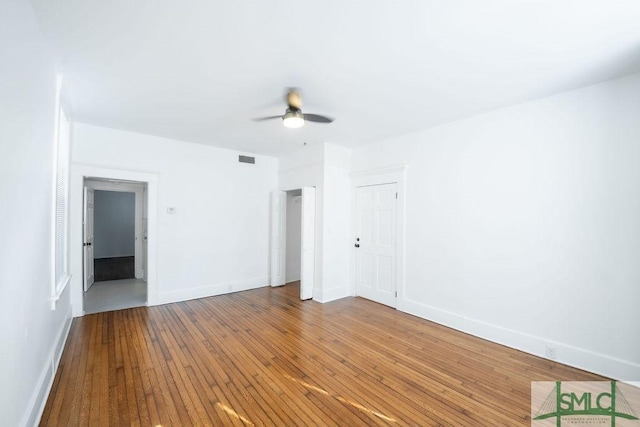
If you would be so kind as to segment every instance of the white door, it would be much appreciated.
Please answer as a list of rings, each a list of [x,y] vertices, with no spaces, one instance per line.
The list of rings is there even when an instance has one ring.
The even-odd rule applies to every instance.
[[[286,192],[282,191],[275,191],[272,195],[272,207],[271,248],[271,286],[280,286],[285,284],[285,264],[286,260],[285,245],[286,208]]]
[[[135,278],[140,279],[144,277],[144,272],[143,267],[144,261],[143,257],[144,245],[143,201],[145,195],[141,183],[139,189],[138,187],[134,193],[135,197],[134,202],[134,222],[135,226],[134,245],[134,272]]]
[[[84,214],[83,218],[84,232],[84,238],[83,242],[84,250],[84,292],[88,291],[91,286],[94,282],[94,251],[93,247],[94,237],[94,190],[85,186],[84,189]]]
[[[302,187],[302,194],[301,223],[301,263],[300,296],[301,300],[304,300],[313,298],[313,294],[315,270],[315,220],[316,198],[316,189],[313,187]]]
[[[356,255],[356,295],[393,307],[396,307],[396,267],[397,255],[396,250],[397,242],[396,218],[397,212],[397,183],[358,187],[356,191],[356,234],[354,244]]]

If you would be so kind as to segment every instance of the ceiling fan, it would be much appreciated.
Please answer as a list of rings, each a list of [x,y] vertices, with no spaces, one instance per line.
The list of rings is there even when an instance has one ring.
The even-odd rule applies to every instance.
[[[285,97],[288,107],[286,110],[284,115],[280,115],[257,118],[253,119],[255,121],[261,121],[282,118],[284,127],[293,128],[298,128],[303,126],[306,121],[321,123],[331,123],[333,119],[322,115],[302,113],[301,109],[302,105],[302,102],[300,94],[296,89],[290,89],[287,93]]]

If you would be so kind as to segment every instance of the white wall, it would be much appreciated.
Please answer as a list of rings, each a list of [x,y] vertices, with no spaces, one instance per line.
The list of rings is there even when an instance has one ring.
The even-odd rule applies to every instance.
[[[2,240],[0,247],[0,340],[2,347],[0,359],[0,425],[9,426],[32,425],[38,421],[49,390],[71,319],[68,288],[61,296],[55,310],[51,309],[51,285],[54,273],[51,256],[53,245],[53,141],[56,94],[56,76],[54,66],[41,37],[30,2],[18,0],[0,1],[0,118],[0,233]]]
[[[640,372],[640,73],[621,79],[485,114],[353,151],[353,170],[363,170],[399,164],[408,164],[406,212],[406,277],[404,306],[411,313],[543,356],[547,345],[558,347],[557,360],[616,378],[638,380]]]
[[[286,226],[286,255],[285,282],[288,283],[294,281],[300,280],[301,274],[301,212],[302,200],[300,195],[300,191],[289,191],[287,195]]]
[[[129,192],[94,190],[94,258],[127,257],[134,256],[135,250],[135,193]]]
[[[238,163],[238,152],[213,147],[81,124],[76,124],[74,132],[73,162],[76,167],[81,164],[154,174],[158,175],[157,237],[157,297],[150,296],[151,304],[172,302],[264,286],[268,284],[269,213],[270,193],[276,188],[278,159],[265,156],[256,156],[256,165]],[[167,207],[174,207],[176,214],[167,214]],[[81,286],[80,280],[71,285]]]
[[[282,157],[280,162],[279,189],[285,191],[308,186],[316,187],[316,228],[314,300],[325,302],[348,296],[350,292],[349,283],[349,252],[350,198],[349,175],[351,150],[329,143],[325,143],[307,147]]]
[[[325,144],[324,168],[323,205],[324,226],[323,231],[323,288],[322,301],[329,301],[350,295],[350,257],[353,246],[351,228],[351,198],[350,175],[351,167],[351,150],[334,144]]]

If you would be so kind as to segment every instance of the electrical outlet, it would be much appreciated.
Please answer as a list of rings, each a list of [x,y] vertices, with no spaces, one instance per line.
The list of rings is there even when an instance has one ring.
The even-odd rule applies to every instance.
[[[552,346],[546,346],[546,356],[548,359],[555,360],[557,359],[557,348]]]

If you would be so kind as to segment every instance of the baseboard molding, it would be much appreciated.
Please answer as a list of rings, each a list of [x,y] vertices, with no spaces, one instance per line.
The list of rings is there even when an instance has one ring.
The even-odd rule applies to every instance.
[[[299,272],[286,272],[285,275],[285,283],[288,283],[301,280],[301,277]]]
[[[416,316],[490,341],[545,358],[547,346],[556,347],[557,355],[554,361],[621,381],[637,381],[640,377],[640,365],[613,357],[563,343],[528,334],[470,318],[448,311],[417,302],[404,299],[402,303],[403,311]]]
[[[159,305],[196,299],[236,292],[264,287],[268,286],[270,280],[266,277],[262,277],[247,280],[237,281],[184,289],[166,292],[160,292],[156,301],[148,305]]]
[[[71,307],[70,305],[68,311],[65,315],[65,320],[60,329],[57,335],[38,380],[37,385],[31,398],[26,412],[21,424],[23,426],[34,426],[38,425],[48,398],[62,354],[70,330],[72,319]]]
[[[136,257],[132,254],[130,255],[112,255],[108,256],[94,257],[94,261],[97,260],[109,259],[120,258],[134,258]]]
[[[318,302],[325,303],[346,297],[350,295],[350,290],[348,286],[344,287],[325,290],[314,288],[313,295],[314,295],[313,299]]]

